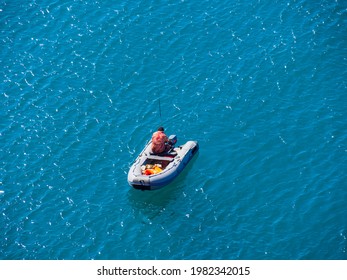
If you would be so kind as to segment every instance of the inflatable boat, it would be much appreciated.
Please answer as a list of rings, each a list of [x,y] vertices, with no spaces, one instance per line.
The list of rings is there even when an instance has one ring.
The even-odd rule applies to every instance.
[[[166,152],[161,154],[153,154],[151,147],[152,141],[149,141],[143,150],[133,163],[128,173],[128,183],[136,189],[145,190],[153,190],[160,189],[174,180],[182,171],[197,152],[199,148],[198,141],[188,141],[183,145],[176,147],[175,146],[177,139],[175,135],[171,135],[169,138],[170,149]]]

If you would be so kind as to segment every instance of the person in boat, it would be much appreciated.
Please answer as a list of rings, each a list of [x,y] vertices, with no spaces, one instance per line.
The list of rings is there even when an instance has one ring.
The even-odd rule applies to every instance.
[[[163,127],[159,127],[157,131],[153,133],[152,138],[152,152],[156,154],[159,154],[167,151],[170,149],[170,145],[166,145],[168,144],[168,138],[164,132],[164,128]]]

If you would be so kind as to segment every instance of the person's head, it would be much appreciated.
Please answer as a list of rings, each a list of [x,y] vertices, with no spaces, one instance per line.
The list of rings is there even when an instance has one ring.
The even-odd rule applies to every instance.
[[[164,127],[160,126],[158,129],[158,131],[160,131],[164,132]]]

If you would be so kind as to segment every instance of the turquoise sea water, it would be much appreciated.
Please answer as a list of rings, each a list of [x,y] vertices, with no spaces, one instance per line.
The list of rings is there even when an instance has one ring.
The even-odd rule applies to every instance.
[[[347,259],[347,178],[346,174],[347,136],[346,114],[347,100],[347,2],[342,0],[234,1],[179,0],[163,1],[77,1],[31,1],[1,0],[0,5],[0,105],[0,259]],[[188,140],[198,140],[200,145],[199,154],[173,183],[158,191],[144,192],[132,189],[127,183],[127,173],[133,161],[159,125],[164,125],[168,134],[176,134],[181,144]]]

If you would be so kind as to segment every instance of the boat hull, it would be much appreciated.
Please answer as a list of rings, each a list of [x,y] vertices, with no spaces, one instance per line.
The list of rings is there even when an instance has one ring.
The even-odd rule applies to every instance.
[[[187,141],[184,145],[174,148],[172,152],[160,156],[151,154],[151,141],[150,141],[134,162],[131,167],[128,174],[128,183],[136,189],[145,190],[154,190],[162,188],[172,182],[183,170],[199,149],[198,141]],[[163,170],[157,174],[147,175],[142,174],[142,170],[141,167],[149,163],[152,164],[159,164],[163,166]]]

